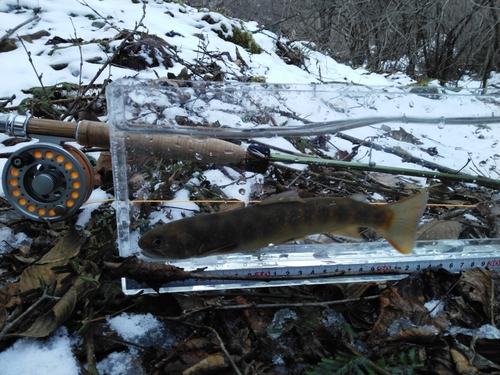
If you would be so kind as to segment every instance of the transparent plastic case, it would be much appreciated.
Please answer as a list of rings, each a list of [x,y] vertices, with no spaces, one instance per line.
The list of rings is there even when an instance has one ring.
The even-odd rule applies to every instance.
[[[149,229],[160,223],[166,223],[199,214],[200,207],[208,211],[220,211],[233,204],[247,205],[254,203],[271,191],[269,166],[305,171],[312,166],[323,166],[347,170],[370,165],[374,171],[366,174],[366,179],[402,167],[414,170],[416,175],[405,181],[424,186],[427,178],[433,178],[433,165],[439,165],[451,178],[462,177],[498,190],[498,148],[500,98],[497,92],[454,91],[443,88],[398,86],[382,87],[337,84],[311,85],[222,82],[150,81],[123,79],[110,84],[107,94],[120,256],[141,255],[137,240]],[[211,290],[247,287],[387,279],[402,277],[397,271],[411,271],[430,266],[441,266],[453,271],[476,266],[500,267],[500,239],[419,241],[411,255],[400,254],[385,241],[353,243],[322,243],[322,236],[316,235],[312,240],[283,245],[275,244],[251,253],[236,253],[167,261],[186,270],[205,269],[205,274],[252,275],[256,280],[191,280],[167,284],[161,291]],[[146,288],[130,280],[123,280],[124,291],[130,295]],[[338,160],[340,150],[352,151],[354,144],[357,153],[350,164]],[[323,185],[323,194],[328,195],[341,181],[314,181]],[[468,138],[475,143],[469,148],[455,140]],[[313,147],[321,150],[321,155],[310,155]]]

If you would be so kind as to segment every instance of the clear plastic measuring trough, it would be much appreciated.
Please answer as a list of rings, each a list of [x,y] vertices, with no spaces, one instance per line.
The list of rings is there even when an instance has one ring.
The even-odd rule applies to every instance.
[[[457,92],[441,88],[401,87],[372,87],[336,84],[320,85],[264,84],[250,83],[147,81],[124,79],[112,83],[107,90],[112,158],[113,162],[119,249],[122,256],[141,255],[137,243],[139,236],[159,218],[164,222],[192,214],[193,205],[175,197],[197,200],[193,188],[207,183],[220,186],[221,200],[254,200],[265,180],[266,158],[280,158],[285,154],[279,150],[292,148],[284,137],[299,136],[310,140],[322,135],[329,143],[323,153],[333,157],[337,147],[349,151],[353,144],[334,136],[339,132],[405,152],[409,155],[470,175],[498,180],[500,116],[500,98],[497,92],[489,94],[464,90]],[[500,239],[476,239],[472,240],[444,240],[418,243],[411,255],[398,254],[386,241],[373,242],[326,244],[291,244],[269,247],[253,253],[210,256],[169,262],[188,271],[204,267],[207,274],[240,275],[253,275],[256,280],[192,280],[168,283],[160,291],[182,291],[222,289],[401,278],[397,270],[412,271],[431,266],[440,266],[454,272],[477,266],[500,267]],[[172,200],[163,196],[159,175],[172,173],[171,169],[151,171],[151,160],[158,166],[170,158],[178,166],[188,161],[200,163],[201,171],[193,173],[188,186],[170,185]],[[417,164],[401,163],[401,157],[361,146],[355,161],[378,166],[401,167],[430,171]],[[387,132],[401,128],[421,141],[421,145],[388,137]],[[247,155],[254,143],[270,150],[258,164]],[[129,294],[148,289],[130,280],[123,279],[123,289]],[[290,159],[291,166],[299,169],[308,167],[298,159]],[[457,145],[456,138],[467,140]]]

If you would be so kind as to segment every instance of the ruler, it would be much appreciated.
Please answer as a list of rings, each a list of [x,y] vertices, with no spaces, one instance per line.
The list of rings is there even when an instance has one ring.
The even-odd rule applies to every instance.
[[[262,249],[258,252],[247,254],[236,254],[199,258],[170,263],[186,270],[193,270],[206,267],[200,278],[172,282],[160,288],[160,292],[183,292],[298,285],[309,285],[331,283],[364,282],[379,282],[402,279],[410,273],[428,268],[442,268],[453,273],[478,267],[500,270],[500,239],[476,239],[466,240],[418,241],[411,255],[398,254],[387,242],[356,243],[319,245],[285,245]],[[122,286],[125,294],[134,294],[140,291],[148,293],[154,291],[129,279],[122,279]],[[230,278],[225,280],[211,279],[215,275]],[[242,276],[252,278],[248,280],[241,280]],[[241,279],[232,281],[230,277]]]

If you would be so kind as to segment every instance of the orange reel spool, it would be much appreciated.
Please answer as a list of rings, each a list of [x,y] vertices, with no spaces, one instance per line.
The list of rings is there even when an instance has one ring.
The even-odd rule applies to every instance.
[[[17,211],[27,218],[38,221],[59,221],[74,215],[91,194],[94,184],[93,168],[86,156],[76,148],[71,146],[40,142],[28,145],[14,152],[9,158],[3,170],[2,183],[5,196]]]

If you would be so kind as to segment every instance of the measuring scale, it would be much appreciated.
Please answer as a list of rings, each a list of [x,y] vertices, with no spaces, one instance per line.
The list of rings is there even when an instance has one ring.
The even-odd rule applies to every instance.
[[[486,267],[493,270],[500,269],[500,239],[480,239],[470,240],[417,241],[415,248],[410,255],[400,254],[386,242],[352,243],[325,245],[283,245],[261,250],[255,253],[244,255],[235,255],[213,256],[202,258],[193,258],[188,261],[178,261],[171,263],[187,271],[202,267],[206,267],[202,274],[232,276],[251,276],[253,280],[230,280],[194,279],[172,282],[160,288],[160,292],[187,291],[202,291],[219,289],[250,288],[295,285],[309,285],[331,283],[364,282],[377,282],[401,279],[410,273],[427,268],[441,268],[454,273],[477,267]],[[124,291],[129,294],[135,294],[139,288],[149,293],[154,291],[131,280],[123,279],[122,283]]]

